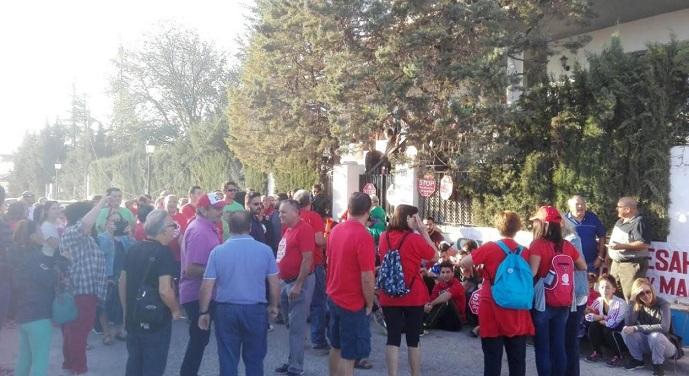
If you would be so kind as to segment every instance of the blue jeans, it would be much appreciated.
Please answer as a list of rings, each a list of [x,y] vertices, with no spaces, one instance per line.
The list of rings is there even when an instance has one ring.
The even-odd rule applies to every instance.
[[[539,376],[561,376],[565,374],[567,360],[567,356],[565,348],[565,333],[566,323],[569,316],[569,307],[556,307],[546,306],[545,312],[533,311],[533,320],[535,328],[535,334],[534,341],[537,371]]]
[[[238,366],[240,355],[244,363],[247,376],[263,376],[263,362],[267,352],[267,341],[268,321],[267,308],[266,304],[254,304],[246,305],[223,303],[217,303],[215,310],[215,330],[220,368],[220,374],[224,376],[238,376]]]
[[[580,376],[580,367],[579,363],[580,359],[579,352],[580,354],[579,340],[578,336],[579,326],[583,318],[586,305],[584,304],[577,307],[577,311],[569,313],[566,325],[565,334],[565,347],[567,356],[566,369],[565,375],[570,376]]]
[[[128,331],[126,343],[128,354],[126,366],[126,376],[162,376],[165,372],[169,348],[171,340],[171,322],[168,322],[166,325],[155,331],[150,332],[140,331]]]
[[[286,318],[289,329],[289,345],[288,372],[299,374],[303,371],[305,336],[307,329],[307,319],[311,300],[314,288],[314,276],[311,274],[305,278],[301,292],[297,298],[292,300],[289,299],[289,294],[295,282],[288,283],[284,281],[281,282],[281,297],[280,307],[282,312],[283,318]]]
[[[183,304],[189,321],[189,339],[180,372],[180,376],[197,376],[203,357],[205,348],[208,344],[210,339],[210,330],[201,330],[198,325],[198,321],[200,310],[199,301],[195,301]],[[209,308],[212,320],[214,316],[213,311],[213,301]]]
[[[329,337],[332,347],[340,350],[342,359],[355,360],[368,358],[371,350],[371,344],[370,321],[364,307],[357,311],[350,311],[337,305],[332,300],[328,299],[328,307],[330,314],[329,333]]]
[[[327,323],[326,315],[327,311],[326,298],[326,273],[324,267],[321,265],[317,265],[314,270],[315,282],[314,290],[310,308],[311,332],[311,342],[313,346],[323,345],[327,345],[326,335],[325,334]]]

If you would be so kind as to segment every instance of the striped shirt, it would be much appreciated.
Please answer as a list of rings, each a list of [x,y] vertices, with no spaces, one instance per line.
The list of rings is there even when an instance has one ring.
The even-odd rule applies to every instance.
[[[79,220],[75,225],[67,227],[60,242],[60,248],[63,256],[67,258],[70,262],[69,273],[69,280],[72,292],[76,295],[96,295],[101,302],[104,302],[106,297],[106,267],[105,256],[93,237],[89,234],[85,234],[82,230],[83,224]]]
[[[598,315],[603,315],[605,319],[604,323],[606,327],[613,329],[617,328],[624,320],[627,308],[627,304],[625,300],[614,295],[609,305],[607,312],[607,315],[603,313],[604,298],[601,296],[596,299],[591,306],[591,309]]]

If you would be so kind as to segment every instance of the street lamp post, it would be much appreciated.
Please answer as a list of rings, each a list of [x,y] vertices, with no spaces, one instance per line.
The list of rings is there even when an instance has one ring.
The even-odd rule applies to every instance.
[[[56,201],[59,200],[59,172],[61,169],[63,164],[57,163],[54,164],[55,172],[55,199]]]
[[[152,155],[155,151],[155,145],[154,145],[147,143],[145,146],[145,150],[147,157],[147,176],[146,189],[146,193],[150,195],[151,173],[151,161]]]

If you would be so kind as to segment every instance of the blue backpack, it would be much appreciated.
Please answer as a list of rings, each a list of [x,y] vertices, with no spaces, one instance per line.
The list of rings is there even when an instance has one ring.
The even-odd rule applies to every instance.
[[[532,308],[534,295],[533,278],[530,266],[521,255],[524,248],[520,245],[513,253],[501,239],[495,243],[502,249],[506,256],[499,266],[491,290],[492,296],[496,304],[502,308],[523,310]]]
[[[409,233],[406,233],[402,238],[398,246],[394,249],[390,247],[389,238],[389,234],[386,234],[386,240],[388,249],[381,263],[376,280],[376,288],[383,291],[387,295],[394,297],[401,297],[408,294],[411,290],[406,285],[404,281],[404,276],[401,261],[400,250],[403,243]]]

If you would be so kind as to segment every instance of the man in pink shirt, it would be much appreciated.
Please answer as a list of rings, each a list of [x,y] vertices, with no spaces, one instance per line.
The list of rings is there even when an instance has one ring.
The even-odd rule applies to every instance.
[[[209,312],[199,312],[199,292],[205,270],[211,251],[219,244],[218,225],[225,202],[220,194],[208,193],[200,197],[196,206],[196,217],[189,224],[184,234],[182,245],[182,258],[180,286],[180,301],[184,307],[190,322],[189,331],[189,340],[180,373],[181,376],[197,376],[205,348],[209,341],[210,330],[201,330],[197,324],[199,316]],[[208,310],[212,311],[212,305]]]

